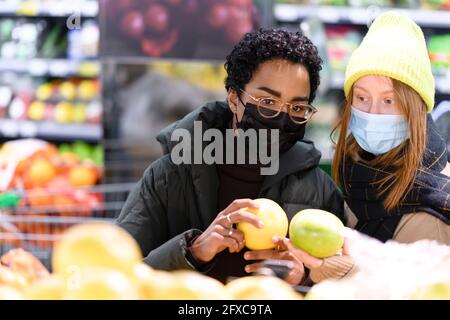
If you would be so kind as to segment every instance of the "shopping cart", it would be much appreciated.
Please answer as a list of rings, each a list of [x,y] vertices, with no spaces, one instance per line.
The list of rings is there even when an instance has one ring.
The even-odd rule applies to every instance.
[[[23,248],[37,257],[47,268],[51,270],[51,255],[53,246],[65,230],[74,225],[90,221],[103,221],[112,222],[118,215],[135,183],[120,183],[99,185],[89,188],[71,190],[69,195],[67,191],[55,190],[45,190],[44,194],[42,190],[29,190],[20,193],[20,205],[0,209],[0,256],[14,248]],[[29,205],[30,203],[39,204],[50,198],[52,199],[52,205]]]

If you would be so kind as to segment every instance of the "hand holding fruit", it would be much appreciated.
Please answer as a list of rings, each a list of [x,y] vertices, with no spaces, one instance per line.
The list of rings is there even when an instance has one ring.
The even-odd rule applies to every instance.
[[[300,249],[296,248],[292,243],[290,239],[286,238],[278,238],[274,239],[282,249],[283,248],[288,251],[290,256],[294,259],[297,264],[301,264],[305,266],[309,269],[315,269],[321,267],[323,263],[323,259],[317,258]]]
[[[294,216],[290,222],[289,231],[289,239],[284,239],[286,232],[272,233],[272,240],[277,246],[276,250],[267,245],[264,247],[249,247],[254,250],[257,249],[258,251],[249,252],[245,254],[244,258],[248,260],[258,260],[273,259],[290,260],[294,263],[294,267],[289,273],[286,280],[292,284],[298,284],[302,279],[304,275],[304,266],[313,269],[320,267],[323,263],[322,259],[334,255],[342,249],[344,242],[343,230],[344,226],[336,216],[329,212],[316,209],[307,209],[299,212]],[[253,272],[262,267],[261,263],[255,263],[247,266],[245,271]],[[268,202],[272,216],[276,216],[273,212],[278,212],[277,205],[272,205]],[[285,228],[280,219],[276,220],[272,219],[272,224],[276,223],[282,226],[281,231]],[[263,235],[255,237],[260,241]],[[281,212],[278,216],[282,217]]]
[[[228,248],[231,253],[238,252],[244,248],[244,236],[242,232],[233,228],[233,224],[244,222],[248,223],[260,229],[263,227],[263,224],[257,216],[244,210],[244,208],[258,209],[258,204],[250,199],[239,199],[232,202],[228,207],[218,214],[216,218],[206,230],[192,243],[191,251],[194,257],[198,260],[204,262],[209,262],[220,252]]]
[[[288,272],[285,281],[292,285],[297,285],[301,283],[304,277],[305,272],[303,262],[302,260],[297,258],[295,254],[293,254],[292,247],[288,239],[283,238],[275,236],[273,238],[273,242],[276,246],[276,249],[262,250],[250,251],[245,253],[244,258],[247,260],[268,260],[266,259],[284,260],[293,261],[293,267]],[[245,271],[249,273],[255,272],[264,266],[261,262],[260,262],[250,264],[245,267]]]

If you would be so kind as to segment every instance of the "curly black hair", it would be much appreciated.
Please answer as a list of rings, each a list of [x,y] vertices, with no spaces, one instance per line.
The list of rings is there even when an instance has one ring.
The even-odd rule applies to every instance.
[[[306,67],[309,73],[311,90],[309,102],[313,101],[320,82],[320,78],[319,73],[322,68],[321,66],[322,60],[319,55],[316,46],[305,36],[300,32],[294,32],[278,29],[260,29],[253,32],[247,33],[233,49],[231,53],[226,57],[226,61],[224,66],[227,72],[227,76],[225,80],[225,87],[228,91],[231,87],[236,90],[240,89],[244,89],[245,85],[251,80],[253,74],[261,63],[274,59],[280,59],[287,60],[294,63],[300,63]]]

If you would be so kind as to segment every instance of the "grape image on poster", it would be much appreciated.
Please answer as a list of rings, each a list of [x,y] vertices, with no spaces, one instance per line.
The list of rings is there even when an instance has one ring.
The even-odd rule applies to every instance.
[[[246,33],[261,27],[262,13],[260,1],[253,0],[110,0],[100,0],[100,16],[102,28],[101,51],[102,56],[123,57],[144,57],[194,59],[218,59],[223,60],[225,56],[232,48]]]

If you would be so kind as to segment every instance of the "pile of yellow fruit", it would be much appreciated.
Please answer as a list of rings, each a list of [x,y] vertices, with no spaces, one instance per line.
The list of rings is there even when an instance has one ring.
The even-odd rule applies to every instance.
[[[202,300],[223,299],[299,299],[303,298],[285,282],[277,278],[261,276],[240,278],[225,285],[214,279],[193,271],[176,271],[172,272],[160,271],[151,268],[142,262],[143,258],[139,247],[133,238],[126,232],[115,225],[104,222],[93,222],[75,226],[66,231],[61,240],[55,244],[52,259],[53,274],[43,273],[29,281],[19,274],[12,271],[7,267],[2,267],[6,272],[0,272],[0,299],[50,299],[54,300],[65,299],[97,300],[136,299],[198,299]]]

